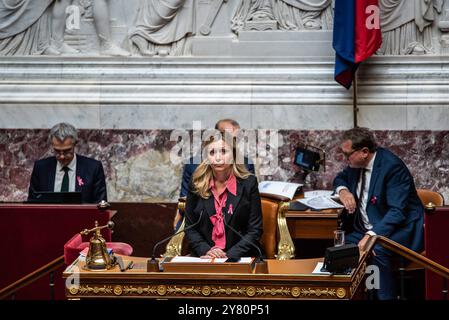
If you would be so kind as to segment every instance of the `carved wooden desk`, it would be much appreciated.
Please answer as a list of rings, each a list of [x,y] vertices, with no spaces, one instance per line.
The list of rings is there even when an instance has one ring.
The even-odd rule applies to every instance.
[[[313,275],[312,271],[321,259],[293,260],[267,260],[268,272],[264,274],[183,273],[153,272],[146,272],[146,264],[147,258],[129,257],[123,257],[125,264],[130,260],[134,261],[135,268],[122,272],[116,267],[108,271],[87,271],[82,268],[85,263],[77,260],[65,270],[63,277],[73,279],[73,284],[66,288],[66,295],[68,299],[93,298],[150,298],[154,299],[181,298],[244,299],[334,299],[338,300],[359,298],[366,267],[365,256],[362,256],[358,268],[354,269],[351,275]]]
[[[295,211],[289,210],[285,215],[290,234],[293,240],[298,239],[333,239],[333,230],[337,229],[339,216],[341,210],[329,209],[330,210],[314,211],[309,210],[305,211]]]

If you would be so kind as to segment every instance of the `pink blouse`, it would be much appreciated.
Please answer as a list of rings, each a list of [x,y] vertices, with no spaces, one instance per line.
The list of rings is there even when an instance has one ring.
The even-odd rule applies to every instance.
[[[235,196],[237,192],[237,181],[234,175],[231,173],[226,183],[225,187],[219,195],[216,189],[214,177],[210,181],[210,185],[211,192],[214,198],[215,211],[216,211],[215,215],[211,216],[210,218],[213,225],[212,235],[212,239],[215,244],[214,248],[219,248],[224,250],[226,246],[226,242],[224,222],[223,221],[224,217],[222,212],[224,207],[226,206],[227,196],[227,191],[228,191]],[[232,215],[232,208],[228,209]]]

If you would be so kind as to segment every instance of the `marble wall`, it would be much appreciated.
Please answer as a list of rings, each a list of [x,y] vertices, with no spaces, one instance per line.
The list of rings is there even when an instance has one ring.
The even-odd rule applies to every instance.
[[[27,39],[26,31],[5,29],[0,43],[0,201],[19,201],[25,199],[33,161],[50,154],[46,137],[51,126],[60,121],[70,122],[80,129],[79,153],[102,160],[107,174],[109,198],[114,201],[177,201],[182,166],[170,161],[170,151],[176,143],[169,140],[173,129],[192,130],[194,121],[200,121],[202,129],[212,127],[219,118],[234,118],[245,128],[253,130],[273,129],[280,135],[278,165],[273,173],[265,174],[263,164],[259,169],[260,178],[299,182],[302,172],[291,164],[296,145],[310,143],[327,151],[326,173],[310,174],[308,182],[312,187],[329,188],[333,177],[342,167],[343,156],[338,152],[338,133],[354,125],[353,92],[345,90],[334,81],[334,52],[332,48],[333,1],[270,0],[258,1],[164,0],[165,10],[173,4],[182,4],[164,26],[163,37],[169,39],[160,46],[155,46],[158,31],[143,35],[148,40],[142,48],[132,39],[139,25],[138,13],[162,2],[155,0],[110,0],[108,10],[96,15],[93,10],[94,0],[73,0],[67,23],[79,12],[79,28],[65,28],[63,41],[79,52],[24,52],[19,47],[31,49],[35,39]],[[375,130],[380,142],[404,158],[416,178],[417,186],[440,191],[448,198],[447,142],[449,129],[449,1],[419,0],[426,12],[418,12],[407,0],[401,0],[393,7],[395,20],[412,13],[413,19],[391,30],[382,25],[384,47],[359,68],[357,90],[358,124]],[[104,18],[111,37],[101,40],[95,22]],[[178,41],[169,37],[178,26],[185,33]],[[38,19],[39,24],[52,23],[43,13]],[[40,34],[50,46],[56,39]],[[419,25],[425,13],[426,27],[419,31]],[[385,1],[381,0],[381,15],[386,14]],[[148,21],[159,21],[152,14],[148,10]],[[19,23],[24,19],[18,10],[15,17]],[[34,6],[37,2],[23,2],[22,6]],[[31,32],[38,25],[28,21]]]
[[[81,129],[77,150],[80,154],[90,156],[102,161],[106,173],[109,201],[176,202],[179,194],[182,164],[174,164],[170,159],[170,152],[175,144],[170,138],[171,130],[97,130]],[[414,176],[417,188],[427,188],[440,191],[449,202],[449,131],[406,131],[382,130],[375,133],[380,145],[387,147],[402,158]],[[49,131],[41,129],[0,129],[0,201],[21,201],[26,199],[29,180],[34,160],[51,155],[47,137]],[[331,130],[280,130],[279,135],[279,152],[278,159],[279,165],[271,175],[261,175],[261,167],[256,168],[260,180],[272,179],[286,181],[301,182],[303,173],[301,169],[292,164],[296,147],[300,145],[309,144],[323,148],[326,152],[326,170],[310,174],[306,180],[307,187],[331,189],[333,176],[345,166],[345,158],[338,149],[339,143],[338,136],[341,131]]]

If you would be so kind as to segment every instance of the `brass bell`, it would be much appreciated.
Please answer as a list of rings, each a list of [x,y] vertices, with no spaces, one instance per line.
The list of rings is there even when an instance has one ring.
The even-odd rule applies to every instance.
[[[98,221],[95,221],[95,227],[90,230],[85,230],[80,233],[86,235],[94,231],[94,233],[90,240],[89,249],[88,253],[86,257],[86,264],[85,268],[89,270],[105,270],[110,269],[114,267],[116,263],[114,257],[109,254],[107,250],[106,243],[105,239],[101,236],[100,230],[106,227],[113,228],[113,223],[111,222],[104,226],[98,227]]]

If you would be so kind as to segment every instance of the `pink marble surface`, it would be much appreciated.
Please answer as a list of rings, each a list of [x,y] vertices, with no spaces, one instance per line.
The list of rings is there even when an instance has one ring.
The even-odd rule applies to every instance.
[[[414,175],[417,188],[427,188],[441,192],[449,202],[449,131],[376,131],[375,134],[380,145],[388,148],[401,157]],[[108,185],[116,185],[118,178],[117,168],[128,163],[132,159],[153,150],[157,154],[167,154],[176,142],[170,141],[170,130],[79,130],[78,153],[101,160],[105,170]],[[29,181],[34,161],[51,154],[48,142],[48,130],[9,129],[0,129],[0,201],[21,201],[26,199]],[[326,150],[326,171],[311,174],[306,182],[309,188],[331,189],[333,177],[345,166],[345,160],[339,149],[339,131],[280,131],[284,141],[279,150],[279,168],[273,176],[263,176],[263,180],[271,179],[298,182],[302,182],[302,170],[292,164],[294,158],[295,150],[298,145],[310,144]],[[142,180],[143,190],[163,189],[155,201],[175,201],[178,192],[177,185],[181,179],[179,167],[175,171],[169,190],[164,194],[164,185],[152,179]],[[121,191],[110,194],[110,201],[152,201],[151,193],[141,196],[142,190],[129,182],[130,188],[121,188]],[[150,157],[147,161],[150,166],[153,160],[159,158]]]

